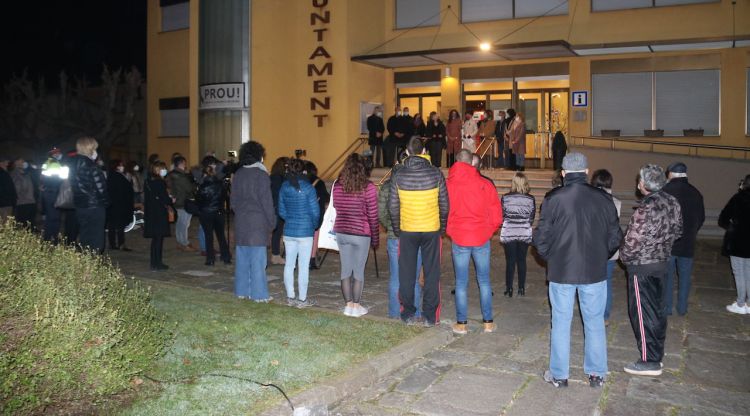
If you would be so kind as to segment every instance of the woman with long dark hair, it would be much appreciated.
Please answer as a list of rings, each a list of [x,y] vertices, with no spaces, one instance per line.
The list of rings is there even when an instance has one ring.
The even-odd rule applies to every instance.
[[[206,242],[206,258],[205,265],[210,266],[214,265],[215,261],[215,254],[213,244],[213,238],[215,233],[219,243],[221,260],[226,264],[231,264],[231,257],[227,241],[224,230],[225,224],[225,209],[227,198],[226,188],[223,181],[216,176],[215,169],[215,164],[211,163],[206,165],[203,169],[203,177],[198,189],[196,197],[199,208],[199,218]]]
[[[167,270],[169,267],[163,263],[162,259],[164,238],[170,236],[169,213],[169,209],[174,210],[173,206],[174,200],[168,193],[165,178],[168,173],[165,163],[156,160],[150,167],[148,176],[144,185],[144,238],[151,238],[150,266],[152,271],[158,271]]]
[[[284,269],[284,280],[287,296],[287,305],[303,308],[315,305],[315,301],[307,297],[310,260],[315,229],[319,227],[320,212],[316,192],[310,183],[304,171],[304,161],[300,159],[292,159],[289,163],[287,178],[282,185],[279,195],[278,212],[285,222],[284,231],[284,241],[286,253],[286,261]],[[297,264],[298,282],[298,297],[295,296],[294,283],[294,275],[295,263]]]
[[[447,156],[447,167],[451,167],[455,162],[455,154],[461,150],[461,135],[462,123],[460,113],[454,109],[449,112],[448,121],[446,125],[447,146],[446,150]]]
[[[290,159],[289,157],[278,157],[272,166],[270,174],[271,188],[274,209],[277,217],[276,227],[273,231],[271,238],[271,264],[278,265],[284,265],[285,261],[281,254],[281,244],[284,226],[284,220],[278,215],[278,208],[279,192],[288,172]]]
[[[366,168],[362,157],[356,153],[349,156],[332,190],[333,203],[337,214],[334,226],[334,230],[340,250],[341,266],[341,287],[346,305],[343,313],[348,316],[357,317],[367,314],[368,310],[360,304],[364,283],[364,271],[370,248],[376,249],[379,244],[379,231],[377,197],[377,190],[374,184],[369,180]]]
[[[443,149],[446,148],[446,128],[436,111],[430,112],[428,124],[425,130],[425,134],[427,138],[426,147],[428,149],[433,166],[437,167],[441,167]]]
[[[419,113],[415,113],[413,119],[413,136],[416,136],[422,138],[425,136],[425,130],[426,126],[421,114]]]

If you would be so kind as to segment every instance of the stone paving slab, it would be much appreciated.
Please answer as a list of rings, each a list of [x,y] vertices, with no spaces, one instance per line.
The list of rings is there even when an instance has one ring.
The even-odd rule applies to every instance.
[[[509,409],[505,414],[509,416],[540,415],[568,415],[572,414],[585,415],[593,415],[597,407],[601,393],[601,389],[591,389],[588,385],[581,382],[570,382],[568,389],[551,389],[549,385],[538,377],[528,379],[528,383],[517,398],[513,402]]]
[[[708,411],[719,411],[733,415],[744,416],[748,414],[748,403],[750,403],[750,393],[735,392],[717,388],[676,383],[665,383],[657,378],[642,378],[634,377],[629,380],[627,391],[627,397],[647,401],[668,403],[681,408],[696,408]]]

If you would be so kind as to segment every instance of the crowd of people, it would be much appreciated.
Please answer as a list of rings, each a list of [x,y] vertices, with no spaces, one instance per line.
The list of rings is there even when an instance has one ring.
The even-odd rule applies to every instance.
[[[35,231],[38,205],[44,216],[42,238],[56,244],[63,241],[100,254],[106,249],[129,251],[124,236],[136,210],[143,210],[143,237],[150,239],[150,268],[155,271],[168,270],[163,260],[164,241],[173,231],[179,252],[202,252],[206,266],[214,266],[217,255],[227,266],[235,262],[235,296],[257,302],[271,302],[266,275],[268,243],[271,247],[271,264],[281,264],[287,305],[303,309],[317,304],[308,292],[310,270],[318,268],[317,247],[325,217],[333,213],[332,231],[340,252],[340,277],[343,315],[359,318],[369,312],[362,302],[368,254],[380,247],[380,225],[386,230],[389,263],[388,316],[411,325],[432,326],[440,324],[442,236],[450,237],[455,281],[456,322],[450,327],[455,334],[468,334],[468,284],[472,260],[476,271],[484,333],[494,331],[490,269],[493,237],[498,231],[506,262],[505,297],[526,295],[526,263],[530,245],[546,263],[551,316],[549,368],[543,378],[556,387],[565,387],[569,376],[570,327],[577,296],[585,330],[584,369],[593,388],[603,385],[607,372],[606,330],[612,307],[612,279],[619,260],[627,272],[629,313],[639,353],[638,359],[623,369],[630,374],[661,375],[668,316],[673,312],[673,285],[678,282],[676,313],[686,315],[697,234],[706,218],[702,195],[688,180],[686,164],[677,162],[665,169],[649,163],[638,170],[638,191],[642,197],[624,233],[620,226],[621,202],[612,195],[613,178],[609,170],[597,170],[589,177],[588,159],[579,152],[564,154],[550,190],[538,208],[525,173],[515,172],[509,192],[499,197],[494,182],[480,173],[475,138],[523,129],[523,117],[509,109],[503,122],[493,123],[491,113],[477,125],[468,112],[463,123],[453,110],[446,127],[434,112],[426,124],[409,119],[414,131],[425,130],[407,139],[402,153],[383,148],[384,163],[394,165],[390,176],[378,188],[369,178],[374,165],[379,165],[377,143],[372,158],[351,154],[329,192],[314,163],[298,158],[278,158],[269,172],[264,164],[265,148],[255,140],[242,144],[236,164],[218,160],[212,153],[205,156],[199,166],[190,168],[182,154],[173,154],[168,164],[153,154],[144,173],[138,163],[111,159],[106,170],[97,152],[98,142],[89,136],[78,139],[75,151],[66,155],[54,148],[40,171],[21,158],[12,161],[0,157],[0,213]],[[719,225],[727,230],[722,252],[729,257],[737,285],[738,299],[726,308],[732,313],[750,314],[750,174],[720,214]],[[407,138],[406,110],[388,121],[389,137]],[[447,145],[450,167],[447,179],[439,169],[441,152]],[[233,215],[234,257],[225,231],[229,213]],[[191,217],[198,216],[198,249],[190,241]],[[523,152],[510,141],[510,153],[522,168]],[[378,108],[367,125],[382,117]]]
[[[497,168],[504,168],[521,171],[525,170],[526,139],[527,129],[524,115],[511,108],[497,112],[497,120],[492,110],[475,112],[467,111],[462,120],[458,111],[454,109],[449,112],[448,121],[444,123],[437,112],[431,111],[426,123],[420,113],[411,115],[408,107],[401,108],[397,106],[393,115],[388,118],[387,123],[383,122],[383,111],[381,107],[375,107],[367,119],[368,143],[375,167],[393,167],[405,150],[410,139],[416,137],[422,140],[433,166],[441,168],[445,150],[447,167],[453,166],[459,151],[465,149],[475,154],[484,140],[492,140],[493,145],[481,155],[489,160],[487,164]],[[553,164],[555,169],[559,171],[562,158],[567,151],[567,145],[563,133],[558,131],[552,141]]]

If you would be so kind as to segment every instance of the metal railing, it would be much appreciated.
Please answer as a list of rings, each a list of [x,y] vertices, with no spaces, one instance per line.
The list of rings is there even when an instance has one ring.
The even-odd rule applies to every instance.
[[[360,148],[364,147],[367,144],[368,138],[367,136],[360,136],[347,147],[323,172],[318,175],[321,179],[326,180],[334,179],[333,177],[343,166],[348,156],[352,153],[358,152]]]
[[[743,156],[742,159],[747,159],[750,152],[750,147],[732,146],[691,143],[677,142],[669,142],[654,140],[624,138],[620,137],[582,136],[571,136],[572,145],[587,147],[586,141],[603,142],[609,142],[609,148],[612,150],[617,150],[617,144],[622,143],[648,145],[648,152],[654,152],[654,146],[662,146],[678,148],[687,148],[687,156],[693,156],[700,157],[700,150],[726,151],[731,153],[729,158],[736,159],[733,152],[741,152]],[[722,157],[715,154],[704,156],[707,157]],[[596,148],[605,148],[602,146],[588,146]],[[631,149],[624,148],[620,150],[639,150],[637,149]]]

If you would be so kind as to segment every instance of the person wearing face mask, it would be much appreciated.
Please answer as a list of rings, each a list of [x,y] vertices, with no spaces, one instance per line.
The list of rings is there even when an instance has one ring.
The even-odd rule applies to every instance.
[[[49,157],[46,162],[42,165],[41,180],[41,193],[42,205],[44,213],[44,224],[43,239],[57,245],[59,238],[59,233],[61,226],[61,219],[62,215],[61,210],[55,207],[55,203],[63,180],[67,179],[69,174],[69,168],[61,164],[62,158],[62,153],[59,149],[55,147],[48,152]]]
[[[128,175],[132,185],[132,189],[134,194],[134,200],[135,204],[143,204],[143,178],[140,165],[134,161],[130,161],[126,166],[126,171]]]
[[[34,194],[34,186],[31,177],[28,172],[29,170],[29,164],[23,158],[19,157],[13,162],[13,168],[11,175],[15,188],[17,199],[14,215],[18,224],[29,227],[30,229],[35,230],[36,209],[36,202]]]
[[[383,162],[385,167],[393,167],[394,160],[397,142],[403,138],[403,133],[399,127],[400,121],[402,114],[401,108],[397,106],[393,115],[388,119],[387,124],[388,135],[384,141],[383,146]]]
[[[417,137],[424,140],[426,126],[421,114],[417,112],[412,119],[413,129],[413,137]]]
[[[495,124],[495,129],[494,134],[496,139],[493,153],[494,163],[494,167],[501,168],[505,166],[504,150],[505,148],[504,144],[505,144],[504,138],[505,134],[505,121],[506,115],[505,111],[498,111],[498,118]]]
[[[132,221],[134,208],[134,194],[132,185],[126,176],[125,167],[124,163],[120,160],[115,159],[110,162],[110,170],[107,176],[107,186],[110,196],[110,204],[107,209],[107,223],[108,237],[110,250],[132,251],[125,244],[125,227]]]
[[[106,210],[109,200],[106,179],[104,173],[96,164],[98,143],[93,137],[82,137],[77,140],[76,144],[77,154],[72,161],[72,171],[70,175],[70,183],[73,191],[75,211],[78,224],[78,235],[80,246],[84,249],[93,251],[98,254],[103,253],[105,246],[105,232]]]
[[[148,177],[145,182],[144,187],[144,238],[151,238],[150,255],[150,267],[152,271],[160,271],[167,270],[169,267],[163,263],[162,259],[164,238],[170,236],[169,214],[168,213],[169,209],[173,209],[174,199],[168,194],[165,178],[168,173],[166,165],[162,161],[157,161],[151,165]]]
[[[477,123],[473,119],[472,113],[470,111],[466,111],[465,116],[465,120],[463,124],[462,131],[462,135],[463,147],[473,153],[476,151],[476,139],[479,132]]]
[[[368,144],[372,153],[376,167],[382,167],[383,157],[382,159],[383,135],[385,128],[383,121],[383,113],[381,107],[375,107],[372,114],[367,119],[367,127],[369,136],[368,140]]]
[[[462,123],[460,114],[457,110],[453,109],[449,113],[449,117],[446,126],[447,148],[446,147],[447,161],[447,167],[451,167],[455,161],[455,156],[461,149],[461,142],[462,144],[461,135]]]
[[[437,167],[441,167],[442,155],[442,151],[447,147],[446,142],[446,128],[442,121],[441,121],[437,112],[434,111],[430,113],[429,123],[425,129],[425,135],[427,138],[426,146],[430,155],[433,166]]]

